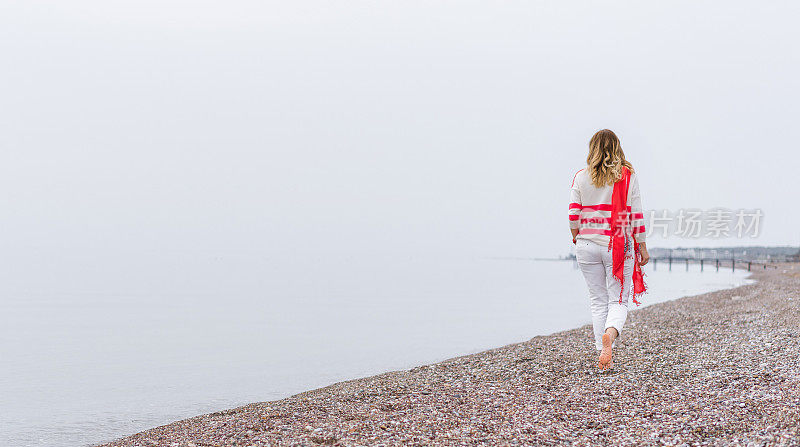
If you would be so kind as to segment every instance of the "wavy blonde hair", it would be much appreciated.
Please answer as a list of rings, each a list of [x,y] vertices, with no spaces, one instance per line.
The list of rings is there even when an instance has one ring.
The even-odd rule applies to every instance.
[[[613,185],[621,176],[622,167],[625,166],[633,173],[633,167],[626,159],[619,139],[613,131],[607,129],[603,129],[595,133],[591,139],[589,145],[589,153],[587,157],[587,164],[592,183],[598,188],[607,185]]]

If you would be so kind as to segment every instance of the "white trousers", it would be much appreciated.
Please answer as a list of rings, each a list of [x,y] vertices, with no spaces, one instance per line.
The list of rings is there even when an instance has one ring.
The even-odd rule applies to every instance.
[[[612,275],[612,254],[608,247],[594,242],[578,239],[576,246],[576,259],[588,286],[596,349],[602,349],[602,336],[607,328],[614,327],[620,335],[627,318],[628,308],[628,301],[631,288],[633,268],[633,250],[626,254],[624,265],[624,283],[622,289],[622,301],[620,305],[620,284]]]

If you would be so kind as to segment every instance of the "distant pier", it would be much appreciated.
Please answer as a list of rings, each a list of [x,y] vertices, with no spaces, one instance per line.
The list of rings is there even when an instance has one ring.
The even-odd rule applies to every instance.
[[[672,272],[673,264],[684,264],[687,272],[690,263],[699,264],[702,272],[708,265],[718,271],[722,268],[730,268],[733,272],[737,267],[742,268],[746,267],[749,272],[754,268],[759,268],[763,269],[772,268],[776,268],[775,262],[766,260],[753,260],[730,258],[692,258],[688,257],[661,256],[650,258],[654,270],[657,270],[659,263],[666,264],[668,270]]]

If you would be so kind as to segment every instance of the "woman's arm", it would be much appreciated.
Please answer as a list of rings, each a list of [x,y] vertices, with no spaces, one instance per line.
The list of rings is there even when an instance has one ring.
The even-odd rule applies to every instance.
[[[580,191],[574,177],[570,193],[569,218],[569,225],[572,235],[573,243],[576,243],[576,237],[579,232],[580,220],[580,214],[582,206]]]

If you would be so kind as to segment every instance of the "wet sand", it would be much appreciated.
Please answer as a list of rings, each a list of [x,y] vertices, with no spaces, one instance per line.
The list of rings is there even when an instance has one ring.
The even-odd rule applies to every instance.
[[[164,425],[105,445],[110,446],[192,446],[399,445],[780,445],[800,446],[800,265],[780,264],[777,269],[756,270],[753,284],[657,304],[631,312],[614,354],[614,369],[600,372],[589,325],[434,364],[342,382],[277,401],[257,403]]]

